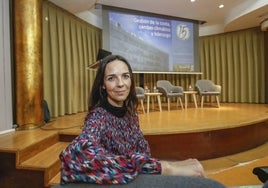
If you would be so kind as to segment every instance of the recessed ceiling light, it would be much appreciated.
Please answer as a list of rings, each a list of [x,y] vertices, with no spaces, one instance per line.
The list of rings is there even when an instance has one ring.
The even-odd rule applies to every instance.
[[[219,8],[223,8],[224,6],[225,5],[221,4],[220,3]]]
[[[191,2],[195,2],[195,0],[191,0]]]

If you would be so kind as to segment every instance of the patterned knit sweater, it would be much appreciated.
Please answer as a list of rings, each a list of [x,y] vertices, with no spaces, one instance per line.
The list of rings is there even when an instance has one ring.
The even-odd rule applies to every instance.
[[[61,185],[70,182],[83,182],[99,184],[124,184],[130,182],[137,177],[138,174],[161,174],[161,163],[156,159],[151,157],[149,146],[142,133],[139,126],[139,120],[136,112],[131,118],[124,113],[117,115],[107,108],[105,107],[98,107],[89,112],[85,119],[84,128],[81,134],[73,140],[71,144],[66,149],[61,152],[60,157],[62,165],[61,172]]]

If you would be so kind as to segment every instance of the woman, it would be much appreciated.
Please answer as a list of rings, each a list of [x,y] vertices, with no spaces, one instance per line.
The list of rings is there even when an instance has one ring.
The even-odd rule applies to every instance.
[[[138,115],[136,110],[138,102],[136,97],[135,88],[132,70],[127,60],[120,56],[116,55],[109,55],[101,61],[96,76],[89,101],[89,111],[85,119],[84,126],[82,133],[77,137],[73,141],[59,156],[62,162],[61,177],[61,183],[76,182],[83,182],[101,184],[124,184],[130,182],[140,174],[158,174],[171,175],[194,176],[204,176],[203,166],[195,159],[190,159],[183,161],[174,162],[162,161],[151,157],[149,146],[140,129]]]

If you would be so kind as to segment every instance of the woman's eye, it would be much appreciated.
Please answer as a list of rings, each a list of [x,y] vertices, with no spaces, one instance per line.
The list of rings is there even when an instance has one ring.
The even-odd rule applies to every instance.
[[[130,77],[130,75],[128,74],[126,74],[124,75],[123,76],[124,79],[129,79]]]
[[[112,81],[116,79],[113,77],[108,77],[107,79],[108,81]]]

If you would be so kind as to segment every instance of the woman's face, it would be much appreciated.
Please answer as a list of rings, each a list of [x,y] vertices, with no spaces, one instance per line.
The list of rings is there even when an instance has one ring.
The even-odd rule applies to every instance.
[[[130,91],[131,81],[131,76],[128,68],[125,62],[119,60],[115,60],[107,64],[105,71],[104,78],[104,86],[103,86],[107,93],[108,101],[111,105],[118,107],[122,107],[124,103],[124,102],[128,96]]]

